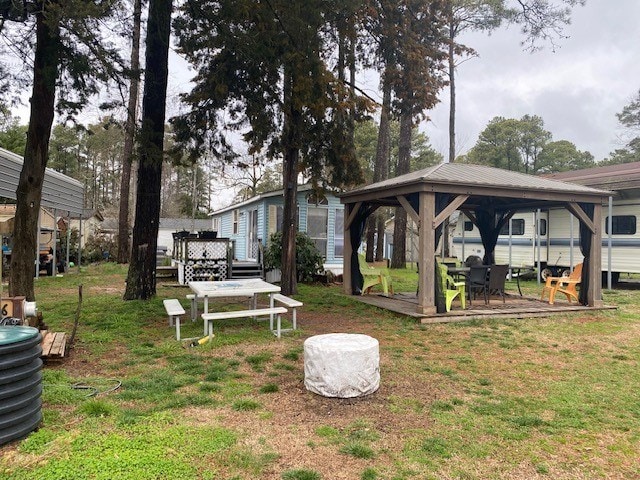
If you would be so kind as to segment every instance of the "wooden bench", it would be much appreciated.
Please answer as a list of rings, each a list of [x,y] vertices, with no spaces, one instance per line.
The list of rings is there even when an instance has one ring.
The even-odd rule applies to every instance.
[[[201,316],[204,321],[204,329],[205,335],[209,335],[210,339],[213,335],[213,320],[222,320],[240,318],[256,317],[258,316],[269,315],[272,322],[273,315],[277,315],[277,323],[279,328],[281,324],[281,315],[287,312],[287,309],[283,307],[272,307],[268,308],[262,308],[256,309],[209,313],[203,313]],[[276,336],[280,337],[279,330]]]
[[[169,325],[172,326],[175,320],[176,332],[176,338],[179,342],[180,338],[180,316],[186,313],[184,309],[180,303],[178,299],[164,299],[163,302],[166,312],[169,317]]]
[[[274,294],[272,297],[274,301],[284,305],[292,310],[292,329],[288,329],[282,330],[279,322],[278,324],[276,334],[279,338],[282,331],[286,331],[295,330],[297,326],[296,308],[303,306],[303,303],[299,301],[286,296],[281,294]],[[270,325],[271,330],[273,331],[273,325]]]

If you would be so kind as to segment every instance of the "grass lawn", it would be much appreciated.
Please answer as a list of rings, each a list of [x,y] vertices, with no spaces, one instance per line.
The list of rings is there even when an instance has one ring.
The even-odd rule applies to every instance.
[[[25,439],[0,447],[0,478],[18,480],[105,479],[325,479],[640,479],[640,290],[603,291],[605,303],[619,306],[616,311],[528,319],[492,320],[421,326],[415,321],[365,305],[343,295],[340,286],[300,285],[297,297],[306,304],[298,313],[300,330],[275,339],[264,322],[245,320],[217,322],[213,342],[190,348],[176,341],[161,304],[164,298],[180,298],[186,309],[188,289],[159,285],[157,298],[147,302],[122,302],[126,268],[107,263],[59,278],[39,278],[36,285],[38,307],[51,330],[71,332],[78,299],[78,285],[83,284],[82,313],[74,348],[63,362],[44,367],[43,426]],[[329,399],[312,394],[304,388],[303,341],[311,335],[338,331],[369,334],[380,341],[381,387],[375,394],[359,399]],[[396,291],[415,291],[417,275],[412,270],[392,272]],[[183,337],[202,335],[202,323],[186,322]],[[535,281],[522,282],[524,293],[536,294],[541,290]]]

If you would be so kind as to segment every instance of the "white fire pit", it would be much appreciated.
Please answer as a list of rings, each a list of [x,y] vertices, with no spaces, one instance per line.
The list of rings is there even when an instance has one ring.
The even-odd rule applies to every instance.
[[[328,397],[350,398],[368,395],[376,391],[379,387],[380,380],[379,361],[379,344],[377,340],[367,335],[359,334],[333,333],[309,337],[304,343],[304,354],[305,386],[308,390],[320,395]]]

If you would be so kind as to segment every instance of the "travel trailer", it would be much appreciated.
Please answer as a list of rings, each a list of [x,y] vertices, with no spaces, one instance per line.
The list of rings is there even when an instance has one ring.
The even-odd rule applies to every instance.
[[[569,273],[574,266],[583,261],[580,245],[579,221],[566,209],[559,208],[542,211],[516,213],[502,230],[498,240],[494,254],[496,263],[504,263],[514,266],[535,268],[543,279],[550,275],[557,276]],[[602,223],[602,272],[611,271],[612,281],[616,284],[621,273],[640,273],[640,232],[637,227],[637,219],[640,214],[640,201],[637,199],[615,200],[610,206],[603,206]],[[466,216],[460,215],[454,234],[453,244],[455,253],[458,258],[465,259],[470,255],[484,256],[484,251],[478,230]],[[538,223],[537,232],[534,227]]]

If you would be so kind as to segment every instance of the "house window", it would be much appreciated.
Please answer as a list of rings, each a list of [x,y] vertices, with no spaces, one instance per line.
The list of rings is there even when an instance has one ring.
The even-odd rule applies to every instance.
[[[335,211],[335,221],[334,244],[334,257],[338,258],[343,257],[344,241],[344,210],[340,209]]]
[[[511,231],[512,235],[524,235],[525,223],[524,219],[511,219]],[[507,222],[501,229],[500,235],[509,235],[509,227]]]
[[[277,232],[281,232],[283,224],[283,207],[278,205],[269,205],[268,210],[268,228],[269,236]]]
[[[472,231],[473,229],[473,223],[470,221],[465,221],[464,224],[464,231]]]
[[[237,209],[233,210],[233,228],[232,233],[236,236],[239,232],[239,211],[240,210]]]
[[[612,235],[634,235],[636,232],[636,216],[632,215],[623,215],[619,216],[612,216]],[[609,217],[606,217],[605,222],[605,230],[606,234],[609,234]]]
[[[321,254],[325,257],[327,252],[327,241],[328,219],[328,209],[319,207],[309,207],[307,214],[307,233],[318,249]]]
[[[319,205],[328,205],[328,201],[326,197],[323,195],[318,195],[314,193],[311,193],[307,195],[307,202],[308,204]]]
[[[219,232],[220,230],[220,219],[218,218],[214,218],[212,223],[212,227],[213,231]]]

